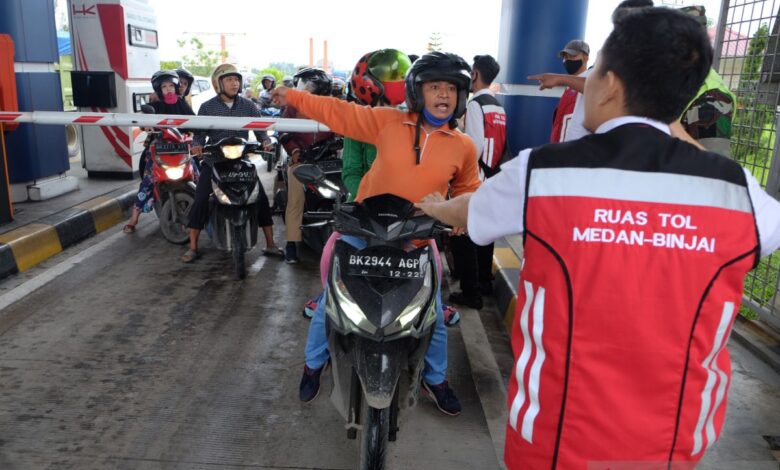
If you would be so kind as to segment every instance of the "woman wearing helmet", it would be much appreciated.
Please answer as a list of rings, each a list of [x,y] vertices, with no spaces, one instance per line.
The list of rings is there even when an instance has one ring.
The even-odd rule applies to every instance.
[[[294,264],[299,261],[297,253],[297,244],[302,238],[301,227],[305,202],[304,186],[293,175],[293,171],[298,164],[302,152],[319,143],[334,138],[333,132],[320,132],[318,133],[291,133],[283,145],[289,157],[287,203],[285,211],[285,217],[287,241],[285,248],[285,258],[288,263]],[[324,70],[316,68],[304,68],[295,74],[294,81],[297,89],[304,90],[316,95],[329,96],[331,91],[331,78]],[[292,106],[287,106],[281,117],[293,119],[298,118],[307,119],[306,115]]]
[[[405,95],[409,110],[405,112],[397,109],[365,107],[331,98],[319,97],[282,87],[272,94],[280,104],[289,104],[338,133],[377,146],[376,160],[361,181],[355,200],[360,201],[371,196],[388,193],[416,202],[433,192],[456,195],[471,193],[479,187],[476,148],[470,138],[456,130],[456,119],[464,114],[470,81],[470,67],[462,58],[453,54],[434,52],[422,57],[412,65],[405,79]],[[425,358],[426,369],[423,375],[423,389],[442,412],[451,415],[460,414],[460,403],[446,381],[447,357],[447,333],[441,310],[438,314],[432,339]],[[306,362],[300,388],[300,398],[305,401],[312,399],[319,390],[319,377],[328,357],[324,318],[319,309],[312,320],[306,348]]]
[[[154,93],[158,99],[150,103],[156,114],[177,115],[195,115],[190,106],[178,95],[179,87],[179,75],[174,71],[161,71],[153,73],[151,82]],[[137,223],[142,212],[150,212],[154,206],[154,196],[152,175],[151,154],[148,149],[152,142],[152,137],[150,133],[144,143],[144,149],[139,161],[139,173],[141,180],[130,218],[123,230],[127,234],[134,233]]]
[[[190,94],[192,85],[194,81],[194,76],[187,70],[183,68],[178,68],[176,72],[179,78],[179,94],[184,98],[187,103],[191,106],[191,98]]]

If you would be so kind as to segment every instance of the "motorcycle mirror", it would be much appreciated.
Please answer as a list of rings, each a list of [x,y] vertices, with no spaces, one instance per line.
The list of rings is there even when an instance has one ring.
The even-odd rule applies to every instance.
[[[143,114],[156,114],[154,107],[148,104],[144,104],[142,105],[141,106],[141,110]]]
[[[294,169],[293,172],[294,176],[300,181],[305,184],[317,184],[325,179],[325,175],[318,166],[309,164],[303,164]]]

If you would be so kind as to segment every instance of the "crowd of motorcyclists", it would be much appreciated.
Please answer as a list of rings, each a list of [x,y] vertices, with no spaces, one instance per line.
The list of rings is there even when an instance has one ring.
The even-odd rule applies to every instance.
[[[653,264],[635,253],[590,252],[606,240],[560,221],[599,222],[600,211],[617,210],[643,216],[619,219],[643,226],[659,204],[683,204],[705,228],[705,219],[730,216],[702,212],[701,205],[739,212],[729,223],[743,231],[733,239],[765,249],[778,245],[766,235],[780,232],[741,218],[755,207],[777,211],[733,162],[706,152],[679,127],[679,119],[710,69],[711,53],[703,31],[691,17],[641,0],[628,0],[616,10],[615,29],[596,64],[571,99],[583,99],[585,137],[568,144],[547,146],[506,156],[507,116],[489,90],[500,68],[491,56],[481,55],[470,64],[454,53],[431,52],[418,58],[392,48],[370,51],[360,58],[346,81],[318,68],[304,67],[278,85],[273,75],[263,75],[256,90],[245,89],[241,73],[230,63],[218,66],[211,77],[217,96],[201,105],[198,115],[313,119],[328,126],[331,132],[293,133],[272,139],[264,132],[254,134],[268,159],[275,146],[283,146],[285,157],[278,164],[272,207],[259,180],[259,194],[252,199],[252,220],[265,232],[265,255],[277,255],[291,265],[298,262],[301,241],[322,252],[320,267],[323,293],[305,304],[303,313],[311,319],[299,392],[300,401],[309,402],[319,395],[321,374],[332,359],[333,330],[370,337],[357,293],[345,294],[343,256],[388,246],[388,236],[344,234],[311,218],[318,214],[331,216],[345,207],[355,210],[389,194],[418,205],[426,213],[451,225],[462,291],[449,296],[452,303],[481,309],[481,296],[491,292],[492,241],[500,234],[525,233],[527,250],[513,338],[517,367],[510,385],[510,418],[507,441],[507,463],[510,468],[549,468],[560,455],[569,460],[566,468],[577,468],[585,455],[641,461],[638,441],[627,431],[621,448],[611,449],[589,439],[588,417],[566,409],[568,386],[580,387],[582,408],[594,409],[609,394],[618,417],[633,424],[629,410],[654,429],[647,431],[674,434],[645,440],[650,459],[667,452],[669,460],[697,461],[701,456],[677,430],[695,430],[696,418],[685,414],[700,404],[705,421],[720,409],[705,409],[698,395],[685,392],[686,383],[702,386],[701,397],[714,387],[707,378],[722,344],[707,335],[729,323],[726,315],[710,329],[695,313],[686,354],[711,356],[668,366],[683,375],[681,393],[676,376],[657,386],[671,390],[665,406],[646,394],[646,403],[663,408],[672,421],[660,423],[639,404],[599,386],[598,373],[636,393],[643,392],[631,383],[647,364],[663,369],[655,362],[673,348],[669,345],[652,346],[640,354],[625,344],[605,353],[612,346],[576,334],[579,327],[595,334],[616,324],[596,318],[621,298],[618,269],[593,272],[593,263],[615,264],[624,256],[651,273]],[[431,311],[418,381],[420,390],[444,413],[456,417],[462,408],[447,379],[447,326],[457,322],[458,312],[442,303],[439,280],[431,277],[418,293]],[[190,264],[200,256],[198,238],[209,219],[209,198],[228,199],[213,182],[209,151],[218,141],[229,147],[248,138],[248,131],[194,131],[191,153],[199,175],[185,225],[189,230],[189,246],[180,261]],[[157,72],[152,79],[154,112],[161,114],[195,114],[186,102],[193,77],[185,70]],[[153,208],[151,152],[147,150],[141,160],[142,183],[125,233],[133,233],[140,214]],[[659,277],[657,291],[646,293],[638,283],[625,288],[642,301],[625,302],[648,316],[657,313],[648,307],[680,309],[682,300],[668,305],[658,300],[668,289]],[[440,266],[439,248],[434,240],[402,240],[396,245],[407,253],[431,252],[429,266]],[[669,80],[669,95],[657,99],[640,69],[649,62]],[[651,187],[660,175],[704,188],[689,194],[669,182],[664,196],[637,189],[646,184]],[[576,76],[586,70],[588,47],[576,41],[561,52],[561,58],[586,57],[568,72]],[[283,215],[287,235],[283,248],[273,240],[273,210]],[[721,297],[733,300],[729,289],[717,285],[719,267],[709,284],[703,283],[704,297],[717,288]],[[710,179],[732,192],[727,201],[707,192]],[[594,302],[586,282],[601,286],[611,303]],[[337,195],[329,199],[312,182],[324,184],[318,174],[333,183]],[[670,164],[668,159],[702,161],[711,168]],[[724,259],[720,271],[759,251],[747,249],[742,258]],[[604,370],[578,362],[581,356],[603,360]],[[592,189],[574,174],[587,174],[603,185]],[[628,329],[624,335],[638,334],[636,348],[646,347],[644,333]],[[398,275],[368,270],[367,276],[398,280]],[[648,331],[660,325],[644,317],[635,319]],[[631,31],[643,31],[649,43],[639,46]],[[337,319],[341,311],[355,324],[352,331]],[[689,363],[705,360],[704,370],[687,370]],[[546,229],[561,224],[568,240]],[[702,260],[675,258],[683,267]],[[381,331],[395,325],[381,315]],[[635,183],[623,187],[612,178],[625,178]],[[544,318],[556,314],[565,328]],[[389,287],[369,279],[377,292]],[[474,238],[457,238],[467,227]],[[621,363],[616,357],[632,357],[636,363]],[[597,279],[605,272],[611,273],[602,286]],[[563,439],[569,447],[564,451],[557,446]],[[554,336],[557,327],[569,336]],[[718,237],[732,236],[721,228]],[[601,425],[609,428],[607,412]],[[576,210],[588,215],[576,220]],[[677,275],[666,271],[663,280]]]

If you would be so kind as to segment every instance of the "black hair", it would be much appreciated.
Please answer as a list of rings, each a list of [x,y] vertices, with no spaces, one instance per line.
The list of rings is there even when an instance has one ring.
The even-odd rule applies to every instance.
[[[418,60],[420,56],[415,54],[409,54],[408,56],[411,63],[412,63],[416,62],[417,58]]]
[[[473,69],[479,72],[481,80],[487,85],[490,85],[496,77],[500,70],[500,66],[496,60],[490,55],[476,55],[473,60]]]
[[[614,24],[625,16],[637,11],[638,9],[654,7],[654,3],[653,0],[623,0],[613,11],[611,19]]]
[[[675,10],[664,8],[648,8],[626,16],[616,23],[613,31],[607,39],[601,51],[599,68],[596,72],[602,76],[611,70],[621,81],[625,90],[625,107],[630,114],[649,118],[668,123],[678,119],[687,105],[692,100],[704,81],[711,67],[713,52],[706,32],[694,18]]]

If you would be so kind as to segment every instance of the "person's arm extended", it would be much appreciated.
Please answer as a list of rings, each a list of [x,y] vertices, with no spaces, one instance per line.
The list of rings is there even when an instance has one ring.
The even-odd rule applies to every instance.
[[[392,108],[370,108],[351,103],[332,97],[318,96],[296,90],[288,89],[283,88],[274,90],[274,96],[281,105],[285,104],[295,107],[302,114],[329,127],[331,131],[359,141],[372,144],[376,144],[376,138],[385,123],[401,112]]]
[[[528,80],[534,80],[539,81],[540,90],[557,87],[568,87],[573,89],[580,93],[583,93],[586,78],[584,77],[562,74],[548,73],[534,75],[530,76],[529,75]]]
[[[424,197],[422,201],[415,205],[428,215],[440,221],[445,224],[455,227],[467,227],[468,223],[468,219],[469,203],[471,199],[472,193],[467,193],[451,199],[447,200],[439,193],[433,193]]]
[[[683,126],[680,121],[675,121],[669,125],[672,137],[674,137],[689,143],[693,145],[702,150],[707,150],[703,145],[696,140],[687,132]]]

